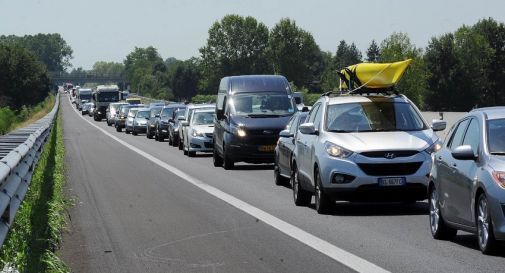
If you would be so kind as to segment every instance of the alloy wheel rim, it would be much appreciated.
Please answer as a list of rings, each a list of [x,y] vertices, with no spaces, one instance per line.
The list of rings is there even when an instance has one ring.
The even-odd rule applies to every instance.
[[[297,173],[295,169],[292,177],[293,177],[292,185],[293,183],[293,192],[295,200],[297,199],[298,194],[298,190]]]
[[[319,181],[320,179],[318,175],[317,176],[315,188],[316,194],[315,193],[316,201],[315,199],[316,207],[318,207],[319,209],[320,205],[321,191],[319,185],[320,181]]]
[[[489,217],[487,207],[487,201],[484,197],[479,200],[478,209],[478,230],[479,242],[481,246],[481,247],[485,247],[487,244],[489,236]]]
[[[430,224],[432,233],[436,233],[438,229],[440,216],[440,212],[438,206],[438,199],[437,195],[436,190],[433,190],[430,196]]]

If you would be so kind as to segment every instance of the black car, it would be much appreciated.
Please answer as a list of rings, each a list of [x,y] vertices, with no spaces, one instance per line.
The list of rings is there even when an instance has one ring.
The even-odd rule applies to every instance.
[[[185,105],[179,104],[169,104],[162,108],[161,112],[160,113],[160,117],[156,120],[154,133],[154,137],[156,141],[164,141],[168,136],[168,130],[170,122],[172,122],[173,112],[178,109],[182,107],[185,107]]]
[[[222,78],[219,87],[216,108],[216,119],[214,129],[214,167],[222,166],[226,169],[232,169],[235,162],[260,163],[274,163],[274,152],[280,131],[284,128],[291,117],[297,110],[289,84],[285,77],[278,75],[249,75],[247,76],[235,76]]]
[[[304,122],[308,114],[307,110],[306,112],[298,112],[293,115],[286,126],[285,130],[281,131],[279,135],[279,139],[276,147],[274,153],[274,180],[276,185],[283,185],[287,183],[290,179],[291,173],[291,161],[292,157],[295,147],[295,140],[299,125]]]
[[[150,113],[148,121],[147,119],[146,132],[146,137],[150,139],[152,139],[155,134],[156,124],[156,123],[160,116],[161,110],[164,108],[162,107],[157,106],[155,107],[150,108]]]
[[[179,134],[179,128],[181,125],[181,120],[183,120],[187,108],[186,107],[182,107],[174,111],[173,115],[172,120],[169,124],[169,130],[168,128],[169,133],[168,140],[169,144],[175,147],[179,146],[180,139]]]

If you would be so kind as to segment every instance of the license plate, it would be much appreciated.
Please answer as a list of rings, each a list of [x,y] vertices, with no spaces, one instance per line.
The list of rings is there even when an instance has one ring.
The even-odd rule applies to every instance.
[[[273,152],[275,149],[275,145],[262,145],[264,146],[259,146],[258,149],[260,152]]]
[[[406,184],[406,179],[403,177],[388,177],[384,178],[379,178],[378,181],[380,186],[402,186]]]

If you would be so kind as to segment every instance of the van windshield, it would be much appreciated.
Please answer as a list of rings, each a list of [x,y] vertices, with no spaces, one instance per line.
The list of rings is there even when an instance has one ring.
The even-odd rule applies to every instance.
[[[295,110],[291,96],[287,94],[271,92],[268,93],[262,92],[260,93],[247,93],[234,95],[229,103],[231,115],[243,116],[256,117],[288,116],[293,114]]]
[[[424,130],[428,128],[419,115],[410,104],[406,103],[390,102],[364,102],[360,103],[352,103],[329,105],[327,109],[327,130],[331,132],[339,132],[343,133],[350,132],[366,132],[389,131],[417,131]]]

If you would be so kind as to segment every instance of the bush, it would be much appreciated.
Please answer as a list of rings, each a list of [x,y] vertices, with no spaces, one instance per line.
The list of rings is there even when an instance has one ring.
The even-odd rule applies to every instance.
[[[217,99],[217,95],[197,95],[193,97],[192,100],[193,103],[215,103]]]
[[[0,135],[2,135],[10,131],[10,130],[15,123],[16,119],[16,117],[15,112],[8,107],[3,107],[5,108],[0,108]]]

